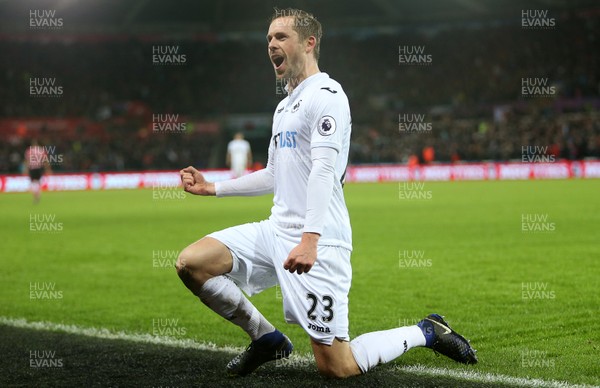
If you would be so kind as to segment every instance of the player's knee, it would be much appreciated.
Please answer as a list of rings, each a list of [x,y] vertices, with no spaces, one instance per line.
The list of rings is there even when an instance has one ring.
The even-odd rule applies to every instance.
[[[317,362],[317,368],[319,372],[323,377],[339,379],[344,379],[357,374],[353,370],[342,363],[333,363]]]
[[[185,250],[182,250],[178,256],[177,261],[176,259],[175,267],[177,271],[177,272],[181,277],[182,273],[186,270],[185,264],[187,260],[187,254],[184,254]]]
[[[198,267],[197,263],[197,259],[198,255],[189,246],[183,250],[179,253],[175,266],[179,277],[183,279],[189,276],[192,271]]]
[[[175,265],[178,276],[184,284],[193,294],[198,295],[200,289],[207,279],[202,276],[197,270],[195,263],[196,256],[193,250],[188,247],[182,251],[179,255]]]
[[[353,376],[360,375],[361,371],[355,360],[354,356],[348,342],[340,339],[336,338],[331,345],[323,344],[313,338],[311,342],[315,359],[319,373],[324,377],[341,379]]]
[[[341,379],[346,378],[351,376],[349,373],[342,368],[334,366],[328,365],[322,366],[318,365],[318,370],[320,374],[324,377],[330,378]]]
[[[184,282],[192,277],[195,283],[203,283],[214,275],[211,274],[215,271],[212,268],[214,260],[214,252],[209,248],[211,247],[201,243],[195,243],[182,250],[178,256],[175,266],[179,276]]]

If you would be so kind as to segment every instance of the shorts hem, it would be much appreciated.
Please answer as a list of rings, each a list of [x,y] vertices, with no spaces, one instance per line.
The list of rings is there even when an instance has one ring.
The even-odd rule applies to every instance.
[[[349,342],[350,340],[349,336],[344,337],[338,336],[334,336],[323,338],[316,338],[313,336],[309,334],[309,337],[314,341],[324,345],[331,346],[332,345],[334,340],[337,339],[343,342]]]

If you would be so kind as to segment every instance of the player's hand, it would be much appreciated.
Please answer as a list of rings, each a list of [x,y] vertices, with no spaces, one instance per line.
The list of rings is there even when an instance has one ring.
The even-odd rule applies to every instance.
[[[292,273],[297,272],[299,276],[304,273],[308,273],[313,266],[317,259],[317,243],[320,235],[313,233],[304,233],[301,242],[289,253],[288,257],[284,263],[284,268]]]
[[[191,194],[207,196],[211,195],[215,195],[214,183],[207,182],[202,174],[198,170],[191,166],[180,170],[180,175],[184,191],[191,193]]]

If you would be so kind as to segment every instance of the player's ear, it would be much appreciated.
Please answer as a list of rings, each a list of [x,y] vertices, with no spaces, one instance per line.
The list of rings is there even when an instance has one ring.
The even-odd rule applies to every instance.
[[[307,38],[307,42],[305,47],[306,53],[310,53],[314,48],[316,44],[316,38],[312,35]]]

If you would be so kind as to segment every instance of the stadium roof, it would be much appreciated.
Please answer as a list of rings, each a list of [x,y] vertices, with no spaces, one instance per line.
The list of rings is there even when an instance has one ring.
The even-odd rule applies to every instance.
[[[30,11],[41,10],[55,11],[54,17],[64,20],[60,29],[63,33],[114,34],[224,34],[236,32],[263,32],[275,5],[283,9],[290,5],[313,12],[325,25],[327,30],[367,27],[410,27],[424,24],[455,23],[472,23],[503,20],[519,21],[521,10],[526,9],[548,10],[552,16],[558,16],[564,12],[575,12],[580,9],[594,8],[600,13],[600,6],[597,0],[487,0],[432,0],[410,1],[386,0],[299,0],[294,2],[266,0],[215,0],[211,1],[195,0],[86,0],[49,0],[41,2],[37,0],[0,0],[0,30],[5,38],[32,32],[29,23]]]

